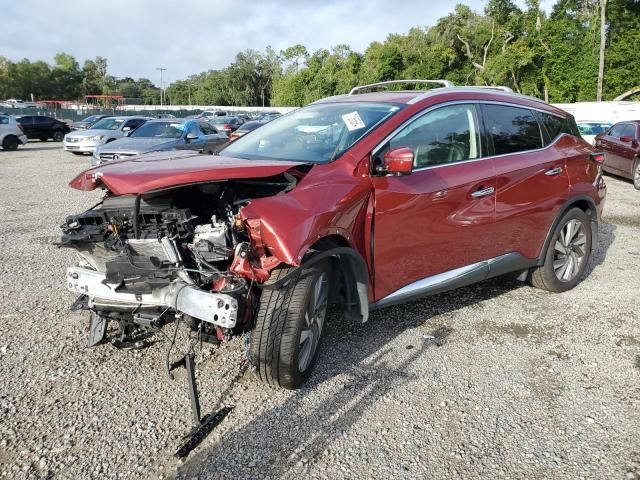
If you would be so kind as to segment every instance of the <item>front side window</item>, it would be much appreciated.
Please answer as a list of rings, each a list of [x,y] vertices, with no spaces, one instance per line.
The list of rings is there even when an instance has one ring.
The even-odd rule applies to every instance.
[[[622,123],[614,125],[608,133],[608,135],[615,137],[620,137],[624,134],[622,132],[624,131],[627,125],[628,124]]]
[[[414,154],[414,168],[422,168],[459,162],[479,158],[481,154],[480,149],[480,137],[476,119],[476,113],[474,105],[453,105],[439,108],[423,115],[402,129],[389,143],[388,148],[393,149],[405,147],[411,149]]]
[[[501,105],[488,104],[483,106],[487,132],[493,143],[495,155],[509,154],[542,148],[543,144],[539,125],[531,110],[524,108]]]
[[[634,124],[627,124],[622,132],[620,136],[625,136],[633,138],[631,139],[636,139],[637,135],[636,134],[636,128]]]
[[[327,163],[333,161],[378,125],[401,109],[399,105],[362,102],[318,103],[301,108],[267,123],[250,135],[240,137],[220,152],[221,155],[249,159],[287,160],[314,163]]]

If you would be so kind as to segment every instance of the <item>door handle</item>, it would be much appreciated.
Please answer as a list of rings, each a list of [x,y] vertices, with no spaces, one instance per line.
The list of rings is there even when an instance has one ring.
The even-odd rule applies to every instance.
[[[545,174],[545,175],[550,176],[554,176],[559,174],[563,171],[561,167],[557,167],[546,171]]]
[[[495,191],[494,187],[487,187],[489,188],[480,189],[475,191],[470,195],[474,198],[480,198],[491,195],[495,193]]]

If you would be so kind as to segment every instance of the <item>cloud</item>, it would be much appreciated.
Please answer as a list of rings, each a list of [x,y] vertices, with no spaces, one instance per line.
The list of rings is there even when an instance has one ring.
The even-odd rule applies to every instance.
[[[98,56],[108,58],[109,73],[118,77],[149,78],[158,84],[160,76],[155,67],[166,67],[165,80],[169,82],[211,69],[220,69],[232,62],[237,52],[247,49],[262,50],[269,44],[277,51],[298,43],[305,45],[311,51],[344,43],[359,51],[364,51],[370,42],[385,39],[390,33],[404,33],[415,25],[430,26],[453,10],[456,0],[403,0],[394,3],[387,0],[329,0],[197,1],[181,2],[165,0],[111,0],[107,2],[94,0],[58,0],[53,4],[36,0],[19,0],[3,5],[3,27],[0,31],[0,54],[14,61],[23,59],[51,61],[56,53],[65,52],[75,56],[79,62]],[[469,0],[467,4],[479,12],[484,8],[484,0]]]

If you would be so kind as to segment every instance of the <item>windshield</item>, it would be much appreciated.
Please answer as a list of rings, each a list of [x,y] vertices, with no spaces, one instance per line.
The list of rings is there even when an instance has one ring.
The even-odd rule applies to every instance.
[[[88,123],[92,123],[96,121],[99,117],[97,115],[93,115],[91,116],[84,118],[86,119],[81,120],[81,122]]]
[[[596,135],[603,132],[611,127],[611,124],[607,123],[580,123],[577,125],[581,135]]]
[[[125,121],[121,119],[109,118],[105,118],[96,123],[92,127],[92,129],[115,130],[117,130],[122,124]]]
[[[352,103],[335,103],[311,105],[275,119],[256,130],[249,136],[240,138],[221,151],[220,154],[239,158],[292,160],[316,163],[327,163],[336,158],[376,126],[399,110],[397,105],[354,102]]]
[[[185,128],[185,124],[181,122],[171,121],[165,122],[148,122],[137,128],[130,136],[130,138],[134,137],[157,138],[172,138],[176,139],[181,137]]]

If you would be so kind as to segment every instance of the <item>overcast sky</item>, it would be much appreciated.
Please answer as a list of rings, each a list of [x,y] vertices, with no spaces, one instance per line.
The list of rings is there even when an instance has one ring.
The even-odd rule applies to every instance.
[[[2,27],[0,31],[0,55],[15,61],[25,58],[52,62],[55,53],[64,52],[75,56],[81,66],[85,59],[102,56],[108,59],[108,73],[117,77],[149,78],[159,85],[159,73],[155,67],[166,67],[165,84],[206,70],[223,68],[233,60],[237,52],[247,49],[263,50],[269,44],[277,51],[298,43],[305,45],[311,51],[345,43],[362,53],[372,40],[382,41],[391,33],[403,33],[415,25],[430,26],[453,10],[457,0],[254,0],[190,0],[186,1],[150,0],[55,0],[10,0],[2,4]],[[477,11],[483,11],[485,0],[467,0],[467,4]],[[548,7],[554,0],[547,0],[542,3]]]

